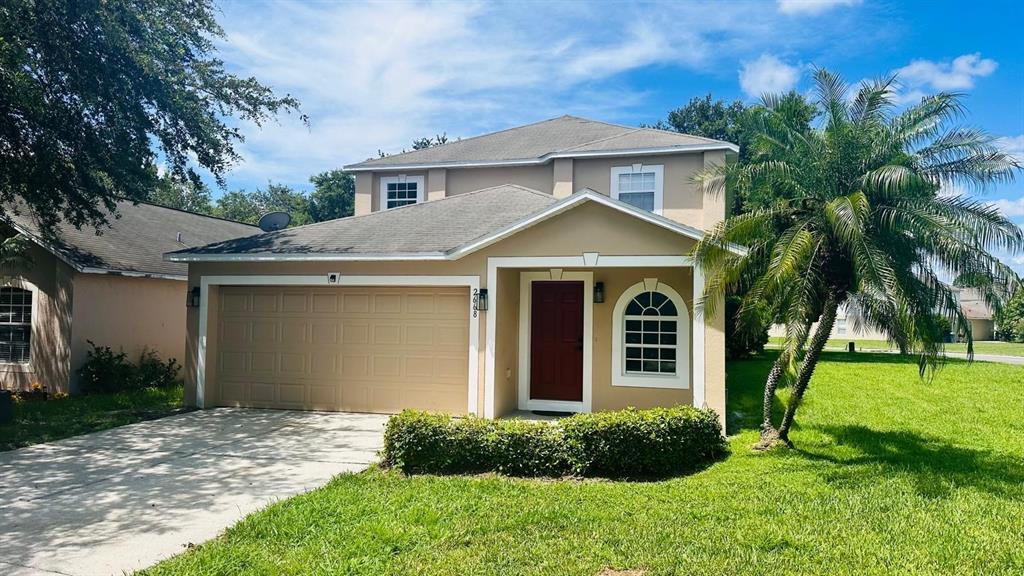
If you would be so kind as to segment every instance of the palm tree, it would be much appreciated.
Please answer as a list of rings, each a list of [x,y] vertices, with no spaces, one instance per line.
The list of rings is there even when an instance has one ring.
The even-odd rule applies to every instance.
[[[766,381],[761,448],[780,440],[790,446],[789,432],[841,305],[854,306],[861,321],[886,333],[901,349],[918,355],[921,376],[938,367],[944,354],[938,327],[944,318],[968,338],[968,354],[973,354],[970,325],[958,305],[955,288],[939,280],[952,277],[954,285],[977,288],[997,311],[1019,281],[1014,272],[991,254],[997,249],[1016,254],[1024,248],[1024,233],[989,204],[943,191],[957,186],[979,191],[994,183],[1010,181],[1019,165],[995,145],[992,137],[976,129],[951,126],[964,112],[959,94],[940,93],[896,114],[893,98],[894,77],[863,83],[850,101],[848,86],[839,76],[820,69],[815,74],[819,126],[795,125],[779,110],[779,97],[767,96],[752,128],[750,162],[712,168],[697,178],[708,193],[721,194],[727,186],[750,197],[767,198],[743,214],[726,219],[697,244],[693,255],[707,277],[703,302],[710,307],[725,290],[734,289],[744,294],[737,316],[738,325],[751,329],[779,319],[787,327],[783,348]],[[777,429],[772,422],[770,407],[778,381],[785,377],[793,381],[786,412]],[[733,243],[748,247],[745,254],[739,256],[724,249]],[[813,321],[819,325],[808,342]]]

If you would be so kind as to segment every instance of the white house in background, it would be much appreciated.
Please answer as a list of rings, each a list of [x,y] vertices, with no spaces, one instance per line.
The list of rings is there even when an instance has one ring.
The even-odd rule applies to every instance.
[[[979,293],[972,289],[960,289],[958,295],[961,307],[965,315],[971,324],[973,339],[978,341],[994,340],[995,329],[994,322],[994,313]],[[889,336],[873,327],[861,325],[857,326],[845,305],[839,308],[830,339],[859,340],[887,340]],[[786,335],[784,325],[772,325],[768,334],[773,337],[781,337]],[[816,329],[816,323],[811,329]]]

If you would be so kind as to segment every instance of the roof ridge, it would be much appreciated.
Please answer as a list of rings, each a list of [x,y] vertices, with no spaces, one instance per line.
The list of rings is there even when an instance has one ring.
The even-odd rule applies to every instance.
[[[640,130],[640,128],[636,128],[632,129],[628,129],[624,132],[617,134],[596,139],[552,152],[553,153],[559,153],[570,152],[576,149],[593,144],[622,137],[623,136],[634,133]]]
[[[526,124],[510,127],[495,131],[459,139],[427,148],[402,152],[380,158],[371,158],[352,164],[356,165],[383,159],[399,157],[430,149],[435,149],[447,147],[452,145],[469,141],[510,131],[538,125],[568,117],[573,117],[566,114],[562,116],[542,120]]]
[[[512,187],[537,194],[547,197],[553,197],[552,195],[536,190],[515,184],[508,183],[488,187],[467,192],[453,195],[434,200],[427,200],[383,210],[378,210],[363,214],[350,216],[306,224],[301,226],[292,227],[268,232],[263,232],[263,234],[275,234],[284,232],[289,230],[306,229],[343,220],[359,219],[391,212],[398,210],[413,208],[419,206],[424,206],[430,203],[442,202],[472,195],[483,192],[505,187]]]
[[[173,211],[205,218],[223,221],[248,226],[254,228],[259,229],[258,225],[250,224],[249,223],[222,217],[168,206],[166,206],[152,202],[139,200],[135,200],[123,197],[117,197],[122,201],[130,203],[134,205],[144,205]]]
[[[691,134],[642,126],[638,127],[632,127],[621,124],[614,123],[601,120],[596,120],[581,118],[588,121],[632,130],[629,133],[642,130],[647,131],[652,131],[677,136],[685,136],[710,142],[717,143],[726,143],[733,144],[723,140],[719,140]]]

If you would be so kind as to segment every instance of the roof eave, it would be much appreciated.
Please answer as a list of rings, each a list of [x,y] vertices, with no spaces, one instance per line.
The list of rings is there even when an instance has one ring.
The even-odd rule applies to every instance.
[[[684,145],[678,146],[601,151],[555,152],[536,158],[495,161],[435,162],[432,163],[388,164],[365,165],[360,163],[343,166],[344,170],[350,172],[362,172],[404,170],[420,170],[444,168],[466,168],[543,165],[554,159],[563,158],[590,158],[678,154],[720,150],[738,154],[738,147],[730,143],[724,143]]]
[[[266,253],[236,254],[214,254],[173,252],[164,254],[165,261],[190,263],[199,262],[283,262],[292,261],[315,262],[349,262],[372,261],[435,261],[448,259],[444,252],[400,253],[357,253],[353,254],[339,253],[290,253],[286,254]]]

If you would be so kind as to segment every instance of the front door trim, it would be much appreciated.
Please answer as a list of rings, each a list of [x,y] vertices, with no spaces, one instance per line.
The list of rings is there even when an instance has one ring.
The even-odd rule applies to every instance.
[[[593,297],[593,271],[564,271],[560,269],[541,271],[520,271],[519,343],[518,350],[518,410],[545,410],[571,412],[592,412],[592,359],[593,337]],[[583,281],[583,393],[581,402],[530,399],[530,368],[532,304],[532,282],[537,281]]]

